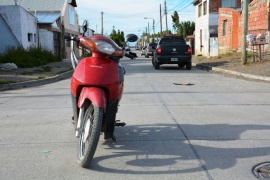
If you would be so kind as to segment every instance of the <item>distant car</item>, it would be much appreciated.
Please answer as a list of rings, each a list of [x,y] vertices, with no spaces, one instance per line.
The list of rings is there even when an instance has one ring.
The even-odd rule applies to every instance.
[[[141,56],[145,55],[145,50],[146,46],[144,46],[143,48],[142,46],[141,52]]]
[[[130,51],[130,48],[129,47],[125,47],[125,51]]]
[[[156,48],[157,46],[157,44],[155,43],[150,43],[146,46],[145,51],[145,57],[148,58],[150,57],[148,56],[153,56]]]

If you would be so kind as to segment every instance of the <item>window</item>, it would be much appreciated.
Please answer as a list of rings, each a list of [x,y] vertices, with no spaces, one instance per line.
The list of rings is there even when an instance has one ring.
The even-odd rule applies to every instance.
[[[203,4],[203,15],[206,15],[207,13],[207,1],[204,1]]]
[[[34,36],[34,42],[37,42],[36,35],[35,33]]]
[[[69,9],[69,23],[72,25],[76,24],[73,22],[75,22],[74,18],[75,20],[75,15],[74,11],[70,6]]]
[[[221,4],[222,8],[227,8],[236,7],[236,0],[222,0],[222,6]]]
[[[66,47],[71,47],[71,45],[70,41],[67,41],[66,39]],[[65,34],[68,36],[70,36],[70,34],[68,33]]]
[[[198,7],[198,17],[202,16],[202,5],[201,3]]]
[[[226,36],[227,34],[227,20],[223,20],[223,36]]]
[[[32,33],[28,33],[28,42],[33,42],[33,34]]]

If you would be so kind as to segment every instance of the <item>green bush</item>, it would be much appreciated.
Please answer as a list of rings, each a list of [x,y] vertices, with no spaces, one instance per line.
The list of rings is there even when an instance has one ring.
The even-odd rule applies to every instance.
[[[21,68],[34,67],[43,65],[47,64],[51,62],[56,62],[61,60],[60,57],[56,56],[51,52],[40,47],[31,47],[27,49],[25,49],[21,46],[16,47],[18,48],[12,47],[8,47],[3,55],[0,56],[0,63],[13,63],[17,65],[17,66]]]

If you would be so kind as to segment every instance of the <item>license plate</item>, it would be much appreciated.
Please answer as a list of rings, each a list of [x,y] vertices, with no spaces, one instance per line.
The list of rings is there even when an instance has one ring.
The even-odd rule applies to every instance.
[[[171,58],[171,61],[178,61],[178,58]]]

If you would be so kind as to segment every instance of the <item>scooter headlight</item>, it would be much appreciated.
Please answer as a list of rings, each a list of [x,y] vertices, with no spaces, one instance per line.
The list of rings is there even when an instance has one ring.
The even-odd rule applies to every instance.
[[[105,54],[106,54],[110,55],[114,53],[115,49],[112,45],[104,41],[98,41],[94,42],[96,43],[97,50]]]

